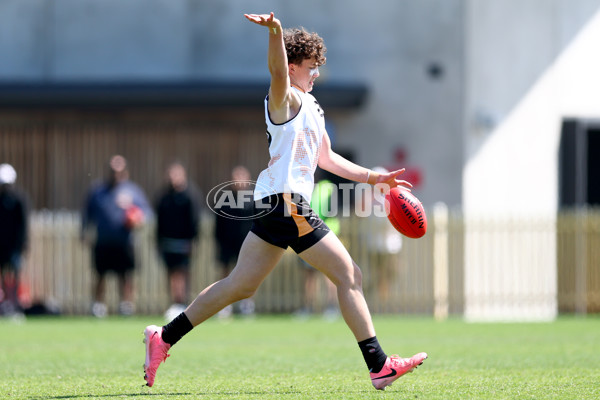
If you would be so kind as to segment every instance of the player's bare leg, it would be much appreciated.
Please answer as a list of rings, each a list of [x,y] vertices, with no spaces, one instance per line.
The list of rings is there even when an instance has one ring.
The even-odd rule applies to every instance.
[[[228,276],[212,284],[202,291],[180,316],[187,320],[186,325],[191,323],[190,330],[212,316],[226,306],[235,302],[252,296],[260,285],[277,264],[284,253],[282,248],[269,244],[250,231],[242,246],[236,266]],[[160,327],[152,325],[145,328],[146,358],[144,365],[145,379],[149,387],[153,385],[158,367],[166,360],[173,341],[162,337],[167,333]]]
[[[403,358],[396,356],[388,357],[381,348],[377,339],[369,310],[362,291],[362,275],[360,270],[336,235],[330,232],[316,244],[300,254],[304,260],[327,275],[332,282],[336,284],[340,310],[347,324],[353,333],[360,347],[370,372],[371,382],[376,389],[381,390],[390,385],[397,379],[407,373],[411,372],[427,358],[427,353],[419,353],[410,358]]]
[[[308,263],[325,274],[336,285],[340,310],[345,321],[353,333],[357,341],[360,341],[375,336],[375,330],[372,323],[371,316],[362,289],[362,274],[360,270],[336,235],[330,232],[312,247],[300,253],[300,257]]]
[[[185,313],[192,325],[196,326],[212,316],[225,307],[238,301],[252,296],[264,280],[275,267],[285,252],[282,248],[267,243],[252,232],[249,232],[241,248],[237,264],[228,276],[216,282],[204,289],[186,309]]]

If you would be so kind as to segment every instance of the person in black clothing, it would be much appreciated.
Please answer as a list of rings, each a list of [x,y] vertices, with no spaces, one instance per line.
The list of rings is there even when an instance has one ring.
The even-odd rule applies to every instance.
[[[26,250],[28,234],[27,206],[25,198],[13,188],[17,175],[15,169],[9,164],[0,164],[0,171],[0,296],[0,315],[14,315],[21,312],[18,297],[19,279],[22,253]]]
[[[249,231],[252,226],[253,220],[247,217],[253,214],[254,203],[249,201],[247,202],[240,202],[234,207],[227,205],[220,206],[221,213],[217,213],[215,225],[215,236],[217,244],[219,265],[221,270],[220,279],[227,277],[235,265],[244,240]],[[247,168],[243,166],[235,166],[232,171],[232,178],[233,186],[236,191],[246,190],[252,193],[252,188],[250,184],[251,175]],[[251,298],[242,300],[239,305],[241,313],[247,315],[254,313],[254,302]],[[217,314],[221,318],[229,317],[232,313],[233,309],[230,304]],[[223,216],[228,214],[231,218]],[[236,194],[232,197],[237,198]]]
[[[156,207],[157,218],[156,235],[159,251],[168,273],[169,291],[172,304],[165,314],[165,318],[170,320],[183,311],[188,300],[188,287],[190,262],[194,240],[198,235],[199,214],[198,199],[198,194],[194,188],[189,185],[185,168],[179,163],[172,163],[167,170],[167,183],[166,187],[159,197]]]

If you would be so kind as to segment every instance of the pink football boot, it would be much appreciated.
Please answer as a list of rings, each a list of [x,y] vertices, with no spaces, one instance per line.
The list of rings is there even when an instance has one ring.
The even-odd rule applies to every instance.
[[[384,390],[386,386],[390,386],[394,381],[407,373],[411,372],[420,365],[427,359],[428,355],[422,352],[417,354],[410,358],[400,358],[399,356],[395,355],[388,357],[381,371],[377,373],[371,373],[370,376],[374,387],[379,390]]]
[[[146,355],[144,369],[145,374],[144,378],[147,382],[147,386],[152,387],[154,382],[157,370],[161,362],[165,362],[169,356],[168,351],[170,349],[171,345],[162,341],[162,328],[155,325],[150,325],[145,328],[144,335],[144,342],[146,346]]]

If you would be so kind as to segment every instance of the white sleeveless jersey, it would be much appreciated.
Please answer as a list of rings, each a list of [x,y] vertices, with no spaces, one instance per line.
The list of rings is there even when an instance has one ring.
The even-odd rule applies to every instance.
[[[323,135],[325,131],[324,113],[314,96],[292,86],[302,101],[298,114],[292,119],[282,124],[274,124],[270,118],[268,108],[268,96],[264,102],[269,146],[270,160],[267,168],[260,173],[254,193],[254,199],[258,200],[276,193],[297,193],[310,203],[314,185],[314,173],[317,166]]]

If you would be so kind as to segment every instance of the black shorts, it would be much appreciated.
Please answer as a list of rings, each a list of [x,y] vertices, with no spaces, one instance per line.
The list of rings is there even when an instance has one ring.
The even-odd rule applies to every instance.
[[[189,268],[193,244],[191,239],[172,238],[163,236],[160,236],[158,240],[158,245],[160,253],[166,267],[170,271],[172,269]]]
[[[97,272],[102,275],[109,271],[120,273],[133,271],[135,263],[134,252],[133,246],[125,245],[96,245],[94,248],[94,265]]]
[[[11,251],[0,251],[0,271],[5,272],[3,271],[8,271],[17,272],[20,270],[21,262],[21,254],[15,250],[15,252]]]
[[[254,220],[251,231],[259,237],[269,243],[284,249],[291,247],[297,254],[311,247],[323,238],[330,230],[327,226],[311,208],[307,201],[298,195],[281,193],[261,199],[254,204],[263,208],[268,203],[273,210],[269,213]]]
[[[184,269],[188,269],[190,264],[190,254],[186,253],[182,253],[166,252],[162,251],[161,255],[167,269],[168,270]]]

